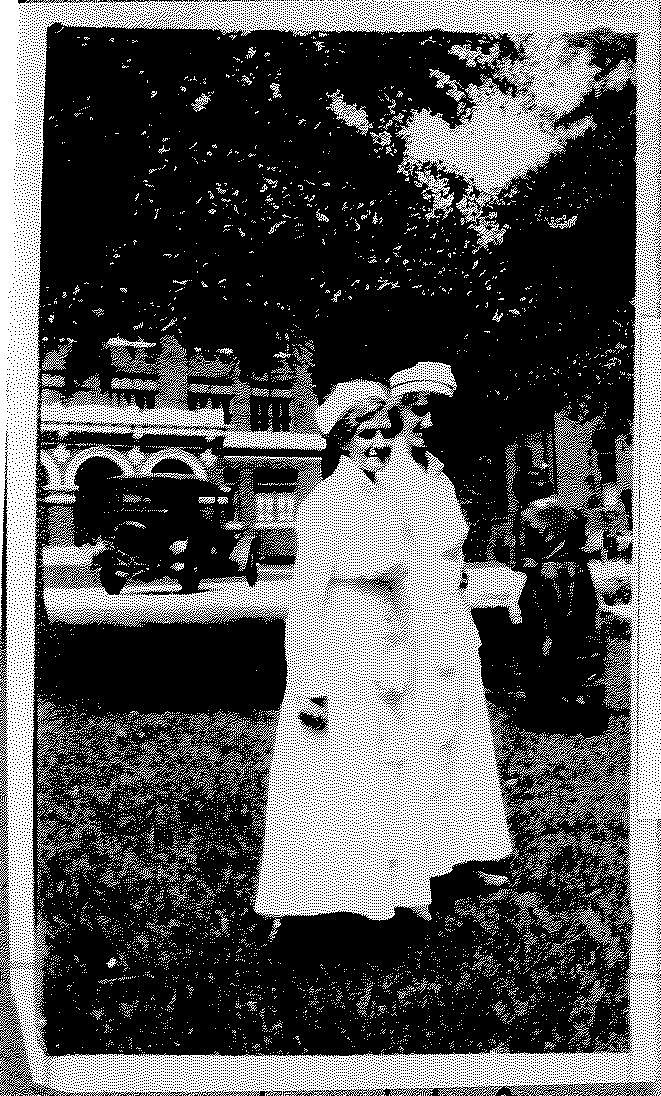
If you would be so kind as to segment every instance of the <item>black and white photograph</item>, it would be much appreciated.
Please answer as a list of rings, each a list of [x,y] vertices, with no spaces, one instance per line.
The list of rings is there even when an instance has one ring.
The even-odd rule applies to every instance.
[[[38,275],[39,412],[35,427],[34,867],[39,1035],[45,1055],[373,1056],[631,1054],[631,942],[642,927],[631,889],[636,623],[636,568],[640,499],[636,389],[638,36],[614,22],[521,19],[507,32],[468,14],[458,26],[314,25],[189,25],[64,17],[67,4],[46,25]]]

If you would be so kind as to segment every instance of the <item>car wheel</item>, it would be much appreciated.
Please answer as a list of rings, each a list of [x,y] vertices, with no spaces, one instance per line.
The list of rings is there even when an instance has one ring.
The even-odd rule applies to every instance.
[[[118,574],[111,566],[106,566],[101,569],[100,575],[102,584],[108,594],[119,594],[127,581],[127,576],[123,574]]]

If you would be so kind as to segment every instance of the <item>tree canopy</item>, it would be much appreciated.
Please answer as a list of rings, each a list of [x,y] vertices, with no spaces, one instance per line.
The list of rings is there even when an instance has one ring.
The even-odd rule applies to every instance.
[[[212,345],[224,330],[242,337],[248,328],[308,325],[341,297],[369,297],[416,280],[407,251],[420,244],[420,221],[430,215],[429,201],[402,169],[401,124],[416,106],[425,105],[456,125],[470,109],[468,61],[454,54],[450,35],[309,35],[145,32],[140,34],[61,30],[50,37],[48,78],[44,263],[47,305],[82,282],[98,285],[108,330],[129,321],[150,325],[174,319],[186,341]],[[338,103],[365,113],[364,130],[341,119]],[[475,38],[464,42],[488,58],[492,43]],[[46,333],[60,326],[57,311],[45,309]],[[456,179],[459,192],[469,184]]]
[[[524,404],[529,418],[536,414],[540,422],[548,421],[549,410],[567,409],[577,417],[607,416],[615,428],[631,424],[633,397],[633,322],[635,231],[635,98],[631,39],[605,33],[568,37],[563,45],[570,58],[578,49],[588,56],[594,73],[586,93],[564,112],[546,116],[547,123],[564,136],[562,150],[522,178],[516,179],[496,197],[492,208],[503,235],[500,244],[489,252],[486,279],[498,306],[477,341],[484,370],[492,373],[499,362],[500,383],[508,385],[513,395],[508,409],[515,418]]]
[[[494,434],[511,431],[524,408],[529,420],[569,405],[588,413],[623,405],[631,380],[634,213],[634,102],[631,40],[605,32],[558,38],[555,52],[526,40],[450,34],[311,34],[80,30],[60,27],[49,34],[46,101],[42,332],[45,349],[75,338],[68,366],[74,378],[88,372],[100,340],[116,334],[156,338],[170,324],[188,347],[234,346],[247,366],[272,351],[284,331],[314,338],[317,388],[322,394],[339,375],[357,371],[386,376],[412,359],[452,355],[463,392],[455,406],[455,423],[472,422]],[[482,195],[472,179],[438,161],[416,164],[406,156],[407,125],[422,110],[455,129],[465,122],[483,95],[510,97],[561,137],[559,152],[498,193]],[[560,107],[539,95],[540,73],[573,73],[580,61],[586,73],[580,94]]]

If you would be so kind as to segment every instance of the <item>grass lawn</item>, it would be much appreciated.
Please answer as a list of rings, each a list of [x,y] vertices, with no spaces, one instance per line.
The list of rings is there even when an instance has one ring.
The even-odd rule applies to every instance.
[[[477,887],[461,873],[437,884],[435,918],[425,940],[405,921],[378,926],[356,919],[309,921],[294,928],[275,951],[267,942],[270,923],[252,914],[251,902],[260,851],[263,807],[275,711],[163,710],[110,710],[107,699],[95,701],[93,684],[84,699],[51,695],[40,700],[38,770],[40,913],[47,949],[44,985],[48,1052],[309,1053],[622,1050],[627,1048],[627,971],[630,921],[627,888],[628,718],[612,714],[606,732],[594,735],[520,727],[504,708],[491,705],[496,742],[516,850],[511,886],[497,891]]]

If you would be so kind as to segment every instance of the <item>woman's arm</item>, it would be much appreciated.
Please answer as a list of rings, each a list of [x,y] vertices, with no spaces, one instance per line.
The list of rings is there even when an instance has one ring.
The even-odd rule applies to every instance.
[[[287,665],[287,687],[303,699],[327,697],[326,653],[323,648],[323,620],[328,587],[333,573],[338,539],[330,506],[327,500],[307,498],[301,506],[296,519],[297,550],[292,585],[292,597],[285,628],[285,650]]]

